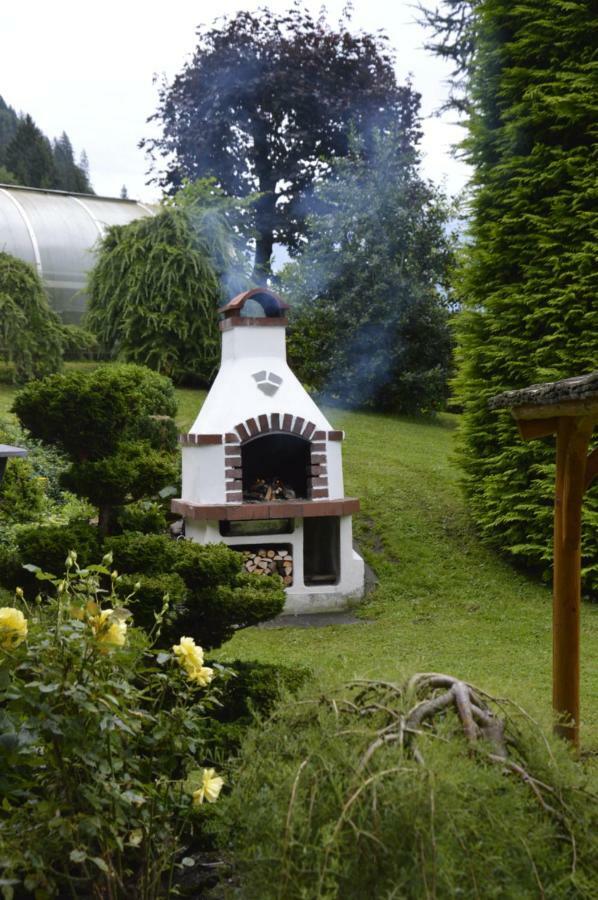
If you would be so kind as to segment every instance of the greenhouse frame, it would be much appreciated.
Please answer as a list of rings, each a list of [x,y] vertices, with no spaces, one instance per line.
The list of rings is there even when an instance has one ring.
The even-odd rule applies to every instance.
[[[109,226],[127,224],[142,217],[155,215],[156,211],[151,205],[132,200],[0,184],[0,250],[15,256],[29,263],[37,270],[47,290],[50,302],[65,323],[79,323],[85,311],[87,300],[85,290],[87,274],[95,262],[98,243]]]

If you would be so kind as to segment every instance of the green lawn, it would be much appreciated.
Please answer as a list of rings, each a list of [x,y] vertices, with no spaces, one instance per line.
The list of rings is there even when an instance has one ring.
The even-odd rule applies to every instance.
[[[458,484],[458,470],[451,460],[455,433],[455,417],[443,416],[435,424],[366,413],[344,413],[330,412],[334,425],[347,431],[344,447],[346,494],[361,497],[362,510],[355,522],[356,535],[367,559],[381,580],[375,594],[362,609],[366,623],[317,629],[243,630],[219,652],[222,659],[249,658],[278,662],[308,664],[325,684],[360,676],[397,679],[419,670],[445,671],[473,682],[498,695],[512,697],[548,724],[550,717],[551,679],[551,590],[519,573],[481,545],[469,524]],[[598,749],[598,606],[583,606],[582,737],[585,749]]]
[[[551,605],[549,588],[520,574],[480,544],[469,523],[458,484],[458,469],[452,461],[456,417],[442,416],[434,423],[380,415],[329,411],[334,426],[345,429],[344,458],[347,495],[360,496],[363,510],[355,519],[355,532],[365,557],[379,578],[379,587],[362,609],[364,624],[308,629],[248,629],[238,634],[219,654],[222,660],[238,658],[309,665],[324,685],[355,677],[398,679],[417,670],[445,671],[471,681],[496,694],[514,698],[546,723],[550,720],[551,670]],[[584,605],[582,619],[582,740],[585,750],[598,750],[598,606]],[[192,425],[205,393],[185,388],[176,392],[179,400],[178,425],[185,431]],[[13,390],[0,390],[0,414],[10,406]]]

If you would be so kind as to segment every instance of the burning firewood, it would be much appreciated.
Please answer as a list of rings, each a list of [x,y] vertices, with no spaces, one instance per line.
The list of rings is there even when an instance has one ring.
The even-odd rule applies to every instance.
[[[269,480],[258,478],[256,480],[244,494],[244,501],[265,502],[269,502],[273,500],[288,500],[297,498],[294,490],[283,482],[281,478],[276,477]]]

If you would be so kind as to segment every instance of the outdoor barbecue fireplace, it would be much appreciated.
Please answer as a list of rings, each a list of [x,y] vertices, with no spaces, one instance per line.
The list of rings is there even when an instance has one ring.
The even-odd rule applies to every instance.
[[[287,596],[285,613],[324,612],[345,607],[363,596],[364,564],[352,545],[352,515],[359,510],[359,500],[344,496],[341,447],[344,433],[334,430],[287,365],[285,339],[287,305],[273,292],[262,287],[239,295],[223,308],[221,367],[190,433],[182,435],[182,498],[172,501],[172,510],[184,517],[186,537],[200,543],[226,543],[240,552],[246,571],[282,576]]]

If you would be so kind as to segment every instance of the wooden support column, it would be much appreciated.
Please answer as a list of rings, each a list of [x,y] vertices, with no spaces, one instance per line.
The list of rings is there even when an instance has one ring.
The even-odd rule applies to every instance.
[[[553,708],[558,719],[555,731],[579,748],[580,700],[580,617],[581,595],[581,533],[583,493],[598,476],[598,446],[588,455],[588,449],[594,428],[598,423],[598,371],[589,374],[504,392],[490,399],[489,407],[496,410],[511,409],[523,440],[535,440],[556,434],[557,446],[554,524],[553,611]]]
[[[592,421],[582,417],[560,416],[558,420],[554,525],[553,624],[553,707],[560,720],[555,727],[558,734],[579,747],[580,700],[579,695],[580,669],[581,533],[582,502],[585,489],[587,452],[593,426]]]

